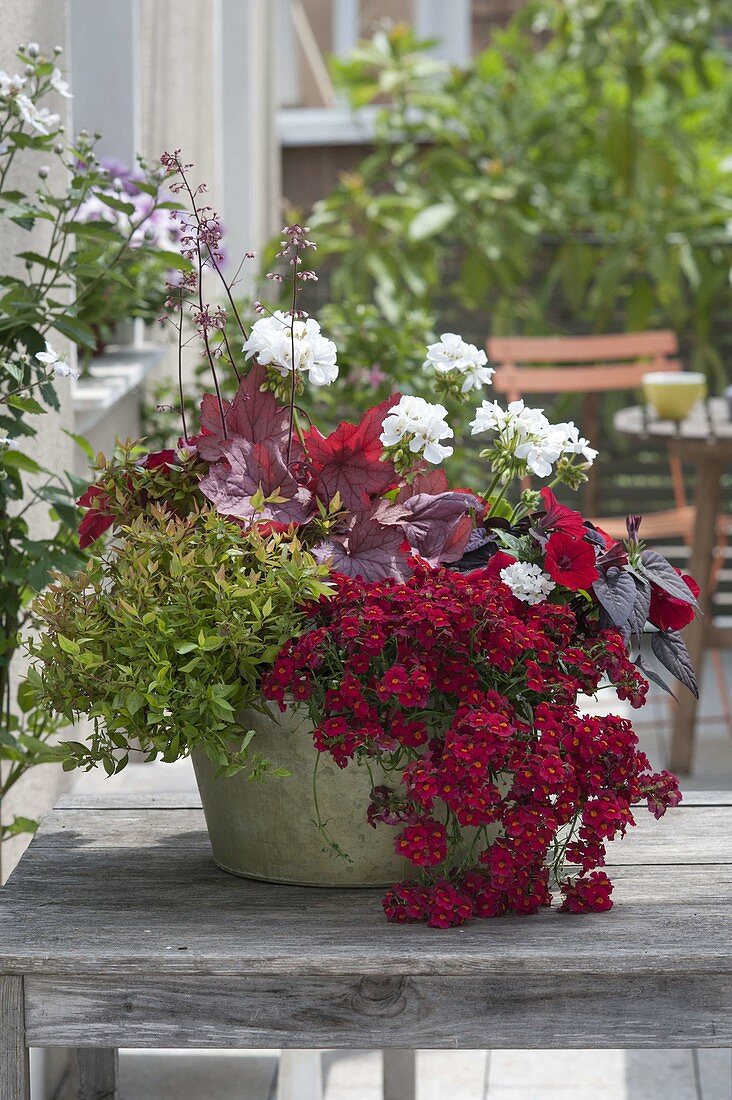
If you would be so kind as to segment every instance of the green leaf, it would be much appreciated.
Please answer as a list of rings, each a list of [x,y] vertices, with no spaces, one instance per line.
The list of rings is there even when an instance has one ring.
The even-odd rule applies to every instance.
[[[7,398],[5,403],[9,406],[23,412],[34,415],[47,414],[47,410],[34,398],[27,396],[15,395]]]
[[[4,464],[10,467],[29,473],[36,474],[42,472],[42,467],[34,460],[27,455],[17,450],[10,449],[0,453],[0,463]]]
[[[93,350],[96,346],[96,339],[91,329],[81,321],[67,316],[55,316],[52,320],[53,328],[76,343]]]
[[[71,432],[66,429],[61,429],[69,438],[73,440],[91,462],[94,462],[96,455],[93,448],[84,436]]]
[[[57,640],[60,647],[65,653],[75,656],[79,655],[81,651],[80,646],[74,641],[61,634],[57,634]]]
[[[452,203],[445,202],[436,204],[426,207],[418,212],[412,220],[408,229],[408,238],[412,241],[419,241],[424,240],[437,234],[446,228],[454,218],[457,212],[456,206]]]

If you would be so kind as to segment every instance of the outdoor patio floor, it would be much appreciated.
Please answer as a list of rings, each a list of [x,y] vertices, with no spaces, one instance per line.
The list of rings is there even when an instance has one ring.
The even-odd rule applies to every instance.
[[[728,1050],[701,1051],[698,1061],[690,1050],[598,1050],[494,1051],[420,1051],[418,1055],[418,1100],[714,1100],[732,1100],[732,1056]],[[276,1092],[276,1051],[124,1051],[121,1056],[121,1095],[128,1100],[274,1100]],[[732,734],[721,717],[722,707],[712,667],[705,669],[694,775],[682,779],[682,789],[732,789]],[[325,1100],[380,1100],[380,1054],[375,1051],[329,1052],[324,1055]],[[88,792],[116,790],[181,792],[195,790],[195,780],[188,760],[172,765],[131,764],[119,778],[108,781],[100,771],[78,777],[76,789]],[[635,716],[640,741],[655,767],[666,766],[669,704],[660,691],[654,690],[645,709]],[[602,705],[624,714],[623,706],[607,693],[602,693]],[[727,680],[732,685],[732,654],[725,654]]]

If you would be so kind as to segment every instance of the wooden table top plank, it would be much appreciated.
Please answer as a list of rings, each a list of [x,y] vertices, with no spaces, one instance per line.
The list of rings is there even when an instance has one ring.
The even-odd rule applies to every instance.
[[[125,808],[91,806],[85,809],[60,807],[47,816],[32,845],[33,850],[48,848],[81,849],[131,849],[136,851],[161,847],[172,850],[210,851],[203,813],[200,808]],[[657,821],[640,806],[637,812],[637,825],[629,829],[625,838],[619,838],[608,845],[607,865],[715,864],[732,862],[732,804],[700,805],[690,801],[678,812],[671,812]]]

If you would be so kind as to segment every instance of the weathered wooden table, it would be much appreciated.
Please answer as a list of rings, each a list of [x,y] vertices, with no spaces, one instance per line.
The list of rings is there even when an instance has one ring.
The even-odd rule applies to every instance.
[[[195,798],[135,796],[99,799],[66,797],[47,819],[0,896],[0,1100],[28,1100],[28,1046],[76,1047],[83,1099],[116,1096],[116,1047],[372,1047],[376,1048],[721,1047],[732,1046],[732,795],[694,795],[658,823],[645,813],[627,839],[610,847],[616,906],[609,914],[573,918],[548,909],[533,918],[509,917],[473,923],[448,932],[385,923],[377,892],[278,887],[230,877],[213,865],[201,811]]]
[[[694,538],[687,569],[700,585],[699,603],[704,613],[686,628],[684,635],[691,659],[700,681],[704,656],[707,648],[732,647],[732,629],[716,626],[711,615],[711,584],[713,560],[718,541],[717,526],[720,509],[721,479],[724,470],[732,465],[732,425],[727,401],[717,398],[695,408],[690,416],[679,424],[649,416],[640,405],[620,410],[613,419],[616,430],[644,443],[662,446],[696,468]],[[671,769],[684,774],[691,773],[697,708],[697,701],[689,691],[679,692],[679,704],[673,708],[671,742],[669,758]]]

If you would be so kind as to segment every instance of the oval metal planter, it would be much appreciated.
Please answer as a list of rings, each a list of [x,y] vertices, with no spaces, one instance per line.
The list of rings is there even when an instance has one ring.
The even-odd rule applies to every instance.
[[[286,768],[292,775],[252,782],[244,771],[232,777],[216,776],[217,768],[201,751],[193,751],[192,758],[216,865],[233,874],[271,882],[330,887],[387,886],[410,875],[410,865],[394,851],[395,828],[380,824],[373,828],[365,821],[371,787],[368,769],[353,761],[340,770],[326,753],[320,756],[317,773],[317,795],[321,822],[326,822],[329,834],[349,859],[343,859],[326,842],[317,828],[313,789],[313,770],[318,754],[312,743],[312,723],[295,706],[273,719],[252,710],[242,714],[243,727],[257,730],[251,747],[272,761],[275,768]],[[380,768],[370,767],[376,783],[394,784]]]

